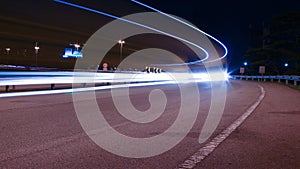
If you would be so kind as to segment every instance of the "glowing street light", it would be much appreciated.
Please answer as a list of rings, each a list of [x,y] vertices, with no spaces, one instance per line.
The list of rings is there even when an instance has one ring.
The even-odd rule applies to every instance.
[[[35,57],[36,55],[35,60],[35,66],[37,66],[37,60],[38,50],[41,48],[38,46],[38,42],[37,41],[34,48],[35,50]]]
[[[119,40],[118,42],[120,45],[120,64],[121,62],[122,56],[122,52],[123,44],[125,44],[125,41],[123,40]]]
[[[39,49],[41,49],[37,46],[34,47],[34,48],[36,52],[37,54]]]
[[[77,50],[81,47],[80,46],[79,44],[74,44],[75,47],[77,51],[79,51]]]
[[[11,48],[8,47],[4,50],[6,50],[7,55],[9,55],[9,53],[11,49]]]
[[[285,63],[284,66],[287,67],[288,67],[288,63]]]
[[[249,64],[246,62],[243,63],[245,67],[246,66]]]

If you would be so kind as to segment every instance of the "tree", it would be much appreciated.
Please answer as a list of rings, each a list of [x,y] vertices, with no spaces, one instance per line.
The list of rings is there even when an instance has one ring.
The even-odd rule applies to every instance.
[[[265,65],[267,68],[267,73],[272,74],[300,74],[300,12],[290,12],[274,17],[273,17],[271,26],[267,34],[262,32],[262,38],[264,42],[262,46],[257,48],[250,48],[246,51],[245,56],[254,67],[258,67],[260,65]],[[289,64],[288,68],[284,67],[285,62]]]

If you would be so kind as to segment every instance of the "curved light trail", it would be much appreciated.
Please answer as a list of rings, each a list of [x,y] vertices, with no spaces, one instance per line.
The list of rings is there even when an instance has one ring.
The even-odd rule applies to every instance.
[[[173,16],[163,12],[157,9],[145,4],[140,2],[136,0],[130,0],[133,2],[145,7],[161,14],[166,16],[183,24],[190,27],[199,32],[207,36],[215,41],[221,45],[224,49],[224,55],[221,57],[220,58],[209,61],[204,61],[208,63],[209,62],[213,62],[219,60],[221,60],[227,56],[228,52],[228,50],[226,46],[220,41],[214,37],[205,32],[194,26],[188,23]],[[194,61],[196,62],[188,62],[191,63],[199,63],[199,61]]]
[[[206,57],[196,62],[198,63],[202,62],[208,59],[209,58],[209,54],[205,49],[198,45],[192,42],[174,35],[168,33],[151,27],[140,23],[125,19],[114,15],[103,12],[93,9],[79,5],[61,0],[53,0],[56,2],[81,9],[99,14],[115,19],[116,19],[129,23],[135,25],[151,30],[162,34],[176,39],[184,42],[194,46],[201,50],[205,53]],[[196,63],[190,62],[187,63],[179,64],[176,65],[187,65],[194,64]]]

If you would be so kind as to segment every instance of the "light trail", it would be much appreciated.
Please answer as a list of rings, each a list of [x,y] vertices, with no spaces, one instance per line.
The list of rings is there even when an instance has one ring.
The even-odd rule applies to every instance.
[[[172,81],[177,83],[198,82],[205,82],[212,81],[227,80],[227,74],[225,73],[216,71],[210,76],[206,73],[194,73],[191,75],[188,73],[158,73],[160,74],[152,73],[102,73],[80,72],[18,72],[19,74],[15,72],[0,72],[0,77],[3,76],[5,77],[0,78],[0,86],[25,85],[33,85],[56,84],[68,84],[99,83],[124,83],[139,82],[137,83],[147,82]]]
[[[111,18],[120,20],[131,24],[135,25],[151,30],[162,34],[176,39],[184,42],[194,46],[201,50],[205,53],[206,57],[198,61],[185,63],[179,64],[175,64],[178,65],[188,65],[198,63],[200,63],[208,59],[209,58],[209,54],[205,49],[198,45],[192,42],[182,38],[157,29],[151,27],[140,23],[125,19],[108,13],[99,11],[91,8],[86,7],[76,4],[68,2],[61,0],[53,0],[56,2],[70,6],[88,11],[103,15]]]
[[[135,87],[150,86],[159,85],[174,84],[196,82],[202,82],[223,81],[227,79],[226,74],[217,72],[212,76],[208,76],[208,74],[204,73],[195,73],[191,76],[187,73],[174,73],[170,74],[166,73],[157,74],[153,73],[147,74],[149,73],[102,73],[76,72],[74,76],[74,72],[54,72],[57,74],[53,74],[53,72],[26,72],[21,72],[22,75],[26,75],[26,77],[11,76],[6,78],[0,78],[0,86],[19,86],[34,85],[57,84],[69,84],[73,85],[80,84],[87,84],[106,83],[110,83],[113,85],[90,87],[85,87],[69,89],[57,89],[53,90],[33,91],[17,92],[1,93],[0,98],[7,97],[40,95],[82,92],[100,90],[119,88],[130,87]],[[14,72],[6,72],[8,76],[14,74]],[[5,72],[0,75],[4,76]],[[64,75],[64,77],[58,76],[60,75]],[[54,77],[48,75],[50,74]],[[38,77],[43,76],[45,77]]]
[[[223,56],[217,59],[216,59],[209,61],[205,61],[206,63],[213,62],[219,60],[221,60],[227,56],[228,52],[228,50],[226,46],[220,41],[214,37],[205,32],[194,26],[188,23],[173,16],[163,12],[157,9],[145,4],[140,2],[136,0],[130,0],[133,2],[145,7],[161,14],[166,16],[179,22],[184,24],[184,25],[188,26],[201,33],[216,41],[218,43],[224,48],[224,52],[225,51]],[[196,62],[189,62],[193,64],[194,63],[198,63],[198,61],[194,61]]]
[[[18,72],[21,74],[15,74],[15,72],[0,72],[0,77],[3,76],[0,80],[0,86],[13,85],[30,85],[53,84],[70,84],[77,83],[75,84],[86,83],[119,83],[142,82],[161,81],[165,81],[172,80],[168,75],[163,73],[159,74],[133,73],[102,73],[80,72]]]
[[[158,82],[146,83],[130,84],[126,84],[112,85],[106,86],[88,87],[81,88],[63,89],[50,90],[36,91],[17,92],[9,93],[2,93],[0,94],[0,98],[14,97],[27,96],[49,95],[52,94],[66,94],[71,93],[90,92],[94,92],[97,90],[103,90],[119,88],[134,87],[150,86],[159,85],[170,84],[174,84],[174,82],[170,81],[165,81],[163,82]]]

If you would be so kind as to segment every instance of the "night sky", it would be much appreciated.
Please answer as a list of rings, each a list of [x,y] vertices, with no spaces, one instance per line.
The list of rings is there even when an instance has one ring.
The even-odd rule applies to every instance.
[[[39,55],[39,65],[50,67],[68,67],[73,64],[75,60],[67,60],[60,58],[65,46],[70,43],[84,43],[93,33],[104,25],[113,19],[96,14],[57,3],[51,0],[42,0],[38,1],[28,0],[5,0],[1,2],[0,13],[0,64],[17,64],[32,65],[34,57],[34,45],[37,40],[41,48]],[[281,0],[265,1],[261,0],[241,1],[237,0],[227,1],[206,1],[192,0],[188,1],[178,0],[140,0],[145,3],[165,12],[184,18],[200,28],[202,30],[212,35],[224,43],[229,49],[227,60],[230,70],[239,67],[243,59],[243,55],[249,44],[249,24],[259,27],[263,24],[267,25],[271,23],[271,17],[289,11],[300,11],[300,4],[299,0]],[[151,11],[128,0],[93,0],[79,1],[73,0],[68,1],[86,6],[118,16],[123,16],[139,12]],[[9,56],[5,51],[6,46],[11,48]],[[126,53],[126,47],[124,49]]]

